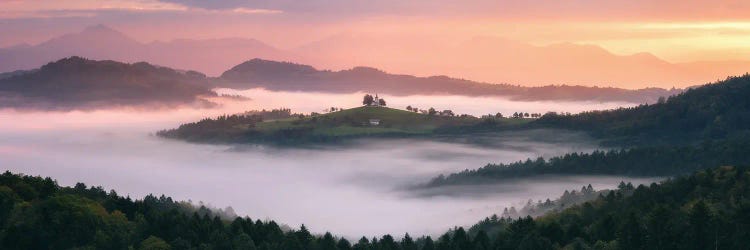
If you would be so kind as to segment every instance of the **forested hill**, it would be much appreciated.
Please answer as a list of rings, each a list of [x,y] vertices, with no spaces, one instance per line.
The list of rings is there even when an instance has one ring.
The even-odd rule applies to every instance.
[[[499,232],[490,234],[495,237],[488,249],[554,249],[563,246],[567,249],[746,249],[750,244],[750,199],[747,195],[750,191],[750,171],[743,167],[723,167],[710,169],[650,186],[639,186],[633,190],[623,190],[613,191],[594,200],[563,211],[538,218],[506,219],[495,217],[489,218],[472,227],[469,231],[475,238],[486,238],[482,232]]]
[[[98,61],[77,57],[70,57],[46,64],[37,70],[17,72],[4,75],[0,80],[0,108],[71,110],[75,109],[84,110],[117,107],[146,107],[209,104],[199,97],[216,95],[210,88],[205,75],[194,71],[182,72],[168,68],[156,66],[143,62],[131,64],[109,61]]]
[[[641,176],[669,176],[682,174],[719,165],[750,165],[750,133],[750,74],[738,77],[732,77],[720,82],[705,85],[661,101],[656,104],[605,111],[595,111],[572,115],[546,114],[539,119],[525,125],[526,127],[566,129],[586,131],[603,140],[605,144],[622,146],[628,149],[583,153],[573,153],[547,159],[532,159],[509,164],[490,164],[475,170],[468,170],[434,178],[423,186],[461,185],[497,182],[509,178],[520,178],[551,174],[567,175],[582,174]],[[480,126],[471,129],[487,129]]]
[[[365,67],[356,67],[351,69],[338,71],[318,70],[311,66],[286,62],[270,61],[256,58],[238,65],[224,72],[216,83],[219,87],[244,88],[255,88],[259,87],[273,90],[290,91],[317,91],[345,93],[377,91],[382,94],[386,93],[392,95],[455,95],[478,96],[501,96],[519,100],[535,101],[542,100],[595,101],[614,101],[638,103],[653,103],[661,96],[669,96],[683,91],[674,89],[670,90],[655,88],[632,90],[608,87],[594,87],[559,85],[551,85],[539,87],[525,87],[507,84],[492,84],[442,76],[420,77],[409,75],[391,74],[375,68]]]
[[[459,226],[435,240],[429,237],[412,238],[408,235],[396,238],[388,234],[370,239],[363,237],[354,243],[326,232],[323,236],[314,236],[303,226],[298,229],[284,229],[273,221],[254,221],[249,218],[222,218],[204,208],[198,208],[164,197],[148,196],[140,201],[120,196],[114,191],[106,192],[100,187],[88,187],[80,183],[73,187],[62,187],[50,178],[24,176],[6,172],[0,176],[0,248],[5,249],[226,249],[333,250],[412,250],[547,249],[640,249],[649,246],[659,249],[742,249],[750,244],[750,199],[744,195],[750,192],[750,171],[746,168],[723,167],[704,171],[658,184],[617,190],[601,195],[593,201],[538,218],[488,218],[467,231]]]
[[[547,159],[539,158],[534,160],[530,159],[508,164],[490,164],[474,170],[466,170],[445,176],[441,175],[418,187],[427,188],[450,185],[477,185],[501,182],[508,179],[535,177],[546,175],[608,175],[648,177],[657,176],[669,176],[685,174],[702,169],[726,165],[750,165],[750,140],[721,140],[701,143],[700,145],[678,146],[656,146],[604,151],[597,151],[589,153],[571,153]]]
[[[687,144],[708,140],[717,140],[731,138],[750,138],[750,75],[746,74],[688,90],[680,94],[651,105],[641,105],[636,107],[605,111],[594,111],[573,115],[561,115],[552,113],[545,115],[533,123],[537,126],[574,129],[592,132],[596,136],[607,139],[611,143],[628,145],[659,144]]]
[[[468,127],[484,122],[491,121],[494,128],[509,127],[526,122],[527,119],[495,118],[481,119],[466,115],[453,115],[451,110],[441,111],[447,115],[438,115],[434,109],[426,114],[416,112],[383,107],[362,106],[348,109],[335,108],[331,112],[324,114],[312,113],[308,115],[293,113],[288,109],[253,111],[235,115],[206,118],[196,122],[183,124],[174,129],[158,131],[157,135],[161,137],[203,143],[260,144],[279,146],[310,146],[316,144],[341,143],[364,138],[432,138],[440,136],[443,131],[458,128]],[[370,123],[371,118],[378,121],[376,125]]]

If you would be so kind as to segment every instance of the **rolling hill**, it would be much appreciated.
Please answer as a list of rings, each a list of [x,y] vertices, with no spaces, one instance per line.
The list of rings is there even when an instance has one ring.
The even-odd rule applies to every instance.
[[[693,144],[708,140],[750,138],[750,100],[746,97],[750,96],[750,74],[740,76],[730,77],[725,80],[690,89],[678,95],[663,99],[657,103],[649,105],[641,105],[636,107],[602,111],[592,111],[574,115],[562,115],[551,113],[536,121],[534,125],[541,127],[563,128],[589,131],[595,136],[609,140],[612,144],[637,145],[670,144]]]
[[[503,164],[489,164],[480,168],[436,177],[423,186],[428,188],[450,185],[473,185],[500,182],[510,178],[525,178],[549,174],[560,175],[582,174],[587,175],[666,176],[679,175],[719,165],[732,165],[741,166],[750,165],[750,155],[744,152],[750,151],[750,100],[750,75],[742,75],[692,89],[654,104],[606,111],[594,111],[571,115],[549,113],[534,121],[520,127],[529,128],[552,128],[584,131],[603,140],[604,145],[622,148],[588,153],[573,153],[547,159],[542,158]],[[493,131],[492,127],[478,127],[484,131]]]
[[[23,72],[17,72],[0,79],[0,108],[55,110],[70,110],[74,109],[85,110],[118,107],[172,107],[182,105],[212,105],[200,97],[217,95],[209,87],[205,75],[193,71],[183,72],[142,62],[129,64],[112,61],[98,61],[77,57],[70,57],[47,64],[36,70]]]
[[[506,84],[494,84],[484,83],[444,76],[420,77],[405,75],[391,74],[371,67],[356,67],[348,70],[336,71],[320,70],[308,65],[259,59],[252,59],[229,69],[220,76],[216,86],[246,89],[259,87],[272,90],[287,91],[316,91],[345,93],[360,92],[373,92],[386,93],[392,95],[441,95],[494,96],[500,96],[518,100],[536,101],[544,100],[593,101],[614,101],[638,103],[655,102],[659,97],[672,95],[682,91],[674,89],[670,90],[655,88],[631,90],[607,87],[603,88],[593,87],[558,85],[554,86],[528,87]]]
[[[467,126],[481,123],[483,119],[467,116],[452,116],[430,115],[384,107],[369,107],[366,106],[317,115],[292,114],[290,110],[274,110],[227,116],[222,116],[215,119],[208,118],[197,122],[184,124],[175,129],[159,131],[157,135],[167,138],[179,139],[193,142],[214,143],[240,143],[282,145],[301,145],[340,142],[358,138],[395,137],[399,138],[432,136],[440,134],[442,129]],[[498,124],[507,125],[514,125],[522,123],[527,119],[499,118]],[[371,119],[377,120],[377,124],[371,124]],[[268,118],[272,113],[274,118]]]

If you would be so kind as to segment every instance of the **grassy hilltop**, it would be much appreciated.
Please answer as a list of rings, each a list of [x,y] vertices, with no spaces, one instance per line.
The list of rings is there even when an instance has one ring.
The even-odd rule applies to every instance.
[[[349,139],[367,137],[400,137],[429,136],[461,130],[457,128],[467,128],[486,123],[489,120],[468,116],[452,116],[430,115],[384,107],[371,107],[365,106],[317,115],[309,115],[293,114],[288,110],[283,110],[284,115],[275,115],[269,119],[268,113],[258,112],[241,115],[222,116],[215,119],[204,119],[198,122],[185,124],[176,129],[160,131],[158,135],[166,137],[198,142],[221,143],[268,143],[273,144],[333,142]],[[526,119],[490,118],[492,124],[515,124],[524,123]],[[374,125],[370,124],[371,119],[378,119],[380,124]]]

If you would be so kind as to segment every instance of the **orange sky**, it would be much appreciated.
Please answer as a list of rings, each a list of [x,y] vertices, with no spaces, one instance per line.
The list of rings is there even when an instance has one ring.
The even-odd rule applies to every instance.
[[[282,49],[294,50],[300,46],[342,35],[388,39],[408,47],[421,47],[426,43],[433,44],[458,45],[475,37],[497,37],[540,46],[560,43],[589,44],[599,46],[617,55],[626,55],[647,52],[669,62],[747,60],[750,52],[750,1],[736,0],[649,1],[637,0],[590,1],[584,0],[526,0],[508,1],[486,0],[462,1],[453,0],[375,1],[353,0],[277,0],[273,1],[241,0],[202,1],[196,0],[36,0],[30,1],[6,0],[0,3],[0,47],[23,43],[38,43],[56,36],[81,30],[85,26],[103,23],[128,34],[139,41],[168,40],[176,38],[214,38],[237,37],[255,38]],[[389,65],[374,65],[397,71],[401,64],[385,62]],[[439,72],[406,69],[404,73],[427,74]],[[338,65],[328,63],[321,66],[333,68]],[[368,46],[377,48],[381,44],[374,42]],[[488,79],[480,80],[498,81],[502,79]]]

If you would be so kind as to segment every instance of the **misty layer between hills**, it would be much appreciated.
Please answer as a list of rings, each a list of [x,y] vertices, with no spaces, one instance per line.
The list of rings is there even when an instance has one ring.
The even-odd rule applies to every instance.
[[[597,147],[591,141],[577,135],[572,136],[581,140],[534,141],[543,138],[557,138],[540,131],[524,134],[497,135],[497,146],[480,146],[475,144],[413,140],[364,140],[355,146],[312,149],[283,149],[263,147],[234,148],[229,146],[199,145],[160,139],[147,133],[162,127],[199,117],[202,113],[191,109],[179,111],[124,112],[120,111],[78,113],[16,113],[0,112],[3,117],[14,117],[15,123],[0,124],[0,156],[8,170],[36,175],[41,174],[58,179],[62,185],[72,185],[79,181],[117,190],[132,197],[142,197],[150,193],[163,193],[179,200],[203,201],[217,207],[231,206],[240,215],[250,215],[255,218],[271,218],[294,227],[304,223],[315,232],[333,231],[349,236],[410,233],[415,235],[435,234],[456,225],[469,225],[482,218],[524,201],[559,197],[564,189],[576,189],[592,183],[598,189],[615,187],[621,178],[562,178],[558,180],[531,180],[507,187],[492,189],[483,195],[469,196],[459,190],[447,190],[439,194],[421,195],[403,188],[441,173],[448,173],[484,165],[490,162],[508,162],[541,156],[546,157],[574,151],[590,151]],[[650,181],[626,179],[635,183]],[[362,222],[372,226],[361,228]]]

